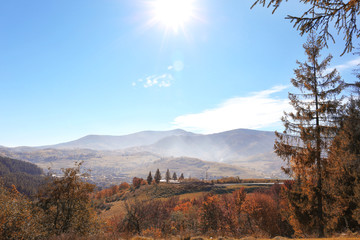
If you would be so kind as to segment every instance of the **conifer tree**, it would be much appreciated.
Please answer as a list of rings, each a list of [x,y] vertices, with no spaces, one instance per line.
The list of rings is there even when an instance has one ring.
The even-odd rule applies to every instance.
[[[175,171],[173,174],[173,175],[172,179],[175,180],[177,180],[177,175]]]
[[[341,106],[339,95],[344,87],[344,84],[336,70],[328,72],[325,71],[330,62],[332,56],[330,55],[320,62],[320,52],[323,47],[314,34],[310,34],[307,41],[303,46],[308,59],[303,63],[297,62],[299,68],[295,69],[295,78],[291,80],[294,87],[299,89],[301,93],[289,93],[290,104],[294,107],[294,112],[285,113],[282,119],[285,129],[282,133],[275,132],[277,137],[274,147],[276,154],[288,163],[288,167],[282,169],[296,181],[287,195],[290,203],[293,216],[291,217],[293,226],[298,235],[315,227],[320,237],[324,236],[325,225],[324,208],[324,194],[323,183],[329,176],[329,163],[327,160],[327,150],[337,129],[338,121],[338,112]]]
[[[167,183],[168,183],[171,178],[170,172],[168,168],[166,174],[165,178]]]
[[[184,176],[182,172],[179,178],[179,180],[184,180]]]
[[[158,168],[155,174],[154,179],[157,184],[160,183],[161,178],[161,174]]]
[[[352,231],[356,231],[360,230],[360,99],[351,99],[346,109],[339,133],[337,134],[331,147],[329,157],[333,163],[334,171],[333,177],[329,189],[336,196],[332,210],[335,211],[333,222],[334,226],[334,229],[349,229]]]
[[[304,12],[303,12],[297,16],[288,15],[286,18],[293,22],[296,29],[300,31],[300,35],[306,34],[316,29],[319,33],[319,38],[327,47],[327,41],[330,39],[335,40],[330,30],[336,29],[337,35],[342,35],[344,40],[346,41],[343,53],[353,51],[353,40],[359,38],[360,31],[357,24],[359,15],[360,1],[356,0],[347,1],[341,0],[298,0],[298,2],[304,5]],[[255,0],[252,8],[257,4],[273,8],[273,14],[282,3],[289,1],[287,0]]]
[[[153,178],[150,170],[148,177],[147,178],[148,185],[151,185]]]

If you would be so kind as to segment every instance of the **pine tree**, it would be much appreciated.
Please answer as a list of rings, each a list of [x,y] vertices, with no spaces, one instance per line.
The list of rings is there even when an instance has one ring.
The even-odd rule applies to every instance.
[[[147,178],[148,185],[151,185],[153,178],[150,170],[148,177]]]
[[[335,200],[333,210],[337,210],[334,216],[334,227],[341,230],[345,228],[354,231],[360,230],[360,99],[351,99],[346,109],[342,125],[339,132],[335,138],[330,150],[329,157],[334,164],[335,173],[333,177],[331,186],[336,186],[334,187],[330,187],[329,191],[333,191],[333,194],[338,197]]]
[[[182,172],[179,178],[179,180],[184,180],[184,176]]]
[[[161,174],[158,168],[155,174],[154,179],[157,184],[159,184],[161,179]]]
[[[173,175],[172,179],[175,180],[177,180],[177,175],[175,171],[173,174]]]
[[[296,181],[288,193],[288,196],[293,216],[292,224],[298,234],[311,229],[316,228],[320,237],[324,236],[325,221],[324,214],[324,196],[323,181],[326,181],[329,176],[329,164],[327,160],[327,150],[337,129],[338,121],[338,112],[341,105],[340,100],[338,96],[342,91],[344,84],[336,70],[326,73],[325,71],[331,60],[331,54],[319,63],[320,53],[323,46],[316,38],[315,34],[310,34],[307,41],[303,46],[308,59],[305,63],[296,62],[300,67],[294,70],[295,74],[295,78],[291,80],[294,87],[300,90],[300,94],[289,93],[290,104],[294,107],[294,112],[285,113],[282,119],[285,129],[282,134],[276,132],[277,137],[274,147],[276,154],[288,163],[288,168],[282,169]]]
[[[168,183],[171,178],[170,172],[168,168],[166,174],[165,178],[167,183]]]

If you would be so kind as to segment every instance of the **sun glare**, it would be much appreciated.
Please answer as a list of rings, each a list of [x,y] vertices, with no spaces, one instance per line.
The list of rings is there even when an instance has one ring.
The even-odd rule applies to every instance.
[[[194,16],[194,7],[193,0],[155,0],[153,3],[153,17],[152,22],[157,24],[161,24],[165,26],[167,30],[172,29],[174,33],[178,33],[179,29],[183,30],[186,23],[191,20]]]

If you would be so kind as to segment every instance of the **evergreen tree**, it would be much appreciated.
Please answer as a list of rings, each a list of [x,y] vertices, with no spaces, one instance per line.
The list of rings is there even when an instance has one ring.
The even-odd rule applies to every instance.
[[[168,168],[166,174],[165,178],[167,183],[168,183],[171,178],[170,172]]]
[[[357,19],[359,14],[360,2],[359,0],[344,1],[345,0],[298,0],[299,3],[303,4],[306,9],[297,16],[288,15],[286,18],[293,22],[295,28],[300,31],[301,35],[317,30],[320,34],[319,39],[326,45],[329,38],[335,41],[333,36],[329,30],[336,29],[337,35],[342,35],[344,40],[346,41],[345,48],[342,54],[352,51],[353,47],[353,38],[356,39],[359,37],[360,31],[357,26]],[[273,12],[275,12],[280,5],[284,2],[288,2],[288,0],[255,0],[253,7],[258,4],[260,5],[274,8]],[[332,25],[334,27],[328,27]]]
[[[177,180],[177,175],[175,171],[173,174],[173,175],[172,179],[175,180]]]
[[[148,185],[151,185],[153,178],[150,170],[148,177],[147,178]]]
[[[179,180],[184,180],[184,176],[182,172],[179,178]]]
[[[274,147],[276,154],[289,163],[287,168],[283,168],[285,172],[295,179],[295,183],[289,191],[288,196],[293,216],[291,217],[293,226],[297,234],[316,228],[320,237],[323,237],[326,224],[324,215],[325,201],[324,195],[323,182],[327,183],[329,177],[330,165],[327,159],[327,150],[337,129],[338,121],[338,113],[341,106],[340,100],[338,97],[344,87],[344,84],[336,70],[329,72],[325,72],[326,68],[329,64],[332,57],[331,54],[319,63],[320,53],[323,46],[316,38],[315,34],[310,34],[307,41],[303,46],[308,59],[305,63],[296,62],[300,67],[294,70],[295,74],[295,78],[291,80],[294,87],[300,90],[300,94],[289,93],[290,102],[294,109],[294,112],[285,113],[282,119],[286,130],[281,134],[276,132],[277,137]]]
[[[335,211],[334,218],[334,228],[341,230],[345,228],[354,231],[360,230],[360,99],[351,99],[346,109],[342,125],[339,132],[335,138],[330,150],[330,154],[329,157],[334,164],[334,172],[331,185],[336,187],[330,187],[329,191],[332,191],[336,197],[334,203],[333,211]]]
[[[161,174],[158,168],[155,174],[154,179],[157,184],[160,183],[161,178]]]

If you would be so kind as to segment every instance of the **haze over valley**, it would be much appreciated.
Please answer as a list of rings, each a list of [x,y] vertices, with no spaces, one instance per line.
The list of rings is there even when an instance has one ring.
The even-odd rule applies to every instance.
[[[75,161],[84,161],[85,168],[90,169],[95,181],[99,182],[129,180],[136,176],[145,178],[149,171],[155,171],[158,167],[163,173],[167,169],[178,174],[183,173],[186,177],[205,178],[211,179],[229,176],[234,176],[242,178],[261,178],[265,177],[278,178],[283,177],[280,170],[282,162],[273,152],[273,145],[275,136],[273,132],[239,129],[207,135],[188,132],[180,129],[168,131],[145,131],[121,136],[89,135],[73,141],[53,145],[34,147],[17,147],[13,148],[1,147],[0,154],[13,158],[32,162],[45,169],[51,167],[53,171],[73,166]]]

